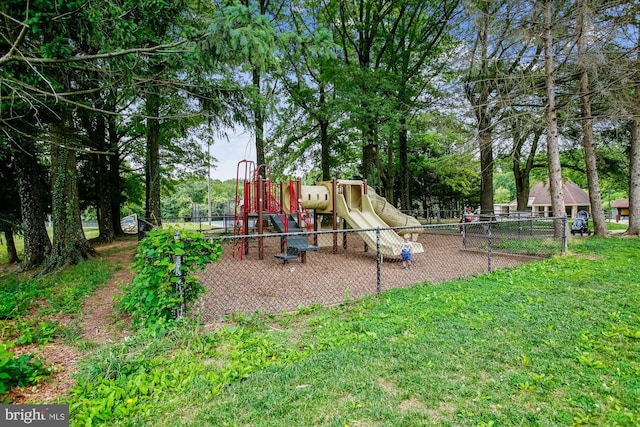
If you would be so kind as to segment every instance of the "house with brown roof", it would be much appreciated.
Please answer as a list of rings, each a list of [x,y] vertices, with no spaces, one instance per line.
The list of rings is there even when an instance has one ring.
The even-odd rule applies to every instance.
[[[584,210],[590,213],[590,200],[588,194],[576,184],[568,179],[563,184],[563,192],[567,216],[571,218],[576,218],[579,211]],[[548,181],[545,183],[539,183],[530,189],[529,198],[527,206],[535,216],[553,216],[549,185]],[[517,206],[516,200],[512,200],[509,204],[509,212],[516,212]]]
[[[629,199],[617,199],[612,203],[611,207],[616,210],[615,213],[616,222],[617,222],[624,218],[628,219],[629,213]]]

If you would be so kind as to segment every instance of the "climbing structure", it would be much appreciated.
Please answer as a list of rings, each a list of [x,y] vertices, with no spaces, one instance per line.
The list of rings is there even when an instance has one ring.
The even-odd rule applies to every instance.
[[[368,247],[378,247],[383,255],[399,256],[403,239],[398,233],[388,232],[380,234],[377,230],[390,227],[402,227],[401,233],[412,233],[414,242],[413,247],[414,253],[424,252],[422,245],[416,241],[418,234],[423,232],[421,225],[417,219],[401,212],[367,185],[366,180],[336,180],[319,182],[311,186],[303,186],[298,179],[276,185],[272,184],[269,167],[265,165],[255,166],[253,162],[244,160],[239,163],[236,191],[236,203],[234,235],[245,236],[255,231],[258,235],[263,234],[263,224],[267,219],[279,233],[291,235],[281,239],[281,253],[275,256],[286,260],[301,256],[303,263],[307,251],[318,250],[318,246],[310,245],[304,232],[311,231],[312,226],[317,230],[319,225],[318,216],[327,215],[332,217],[332,229],[337,231],[339,218],[345,222],[342,228],[350,227],[356,229]],[[241,258],[249,252],[248,238],[234,239],[234,253]],[[263,259],[262,246],[262,238],[258,237],[259,258]],[[337,234],[333,234],[333,252],[337,252]],[[312,209],[317,220],[313,220],[308,209]],[[242,199],[239,189],[243,188]],[[253,224],[250,231],[249,224]]]
[[[312,230],[311,215],[307,209],[303,206],[299,197],[301,185],[300,180],[291,180],[287,183],[274,185],[271,179],[270,168],[266,165],[255,165],[253,161],[244,160],[238,163],[237,173],[234,218],[234,236],[242,236],[234,240],[233,255],[241,259],[249,253],[249,237],[244,237],[254,233],[262,236],[264,221],[270,221],[276,231],[283,234],[293,234],[281,238],[281,253],[275,256],[286,261],[301,256],[304,263],[307,251],[318,251],[318,246],[310,245],[304,233]],[[263,259],[263,239],[259,236],[257,240],[259,258]]]

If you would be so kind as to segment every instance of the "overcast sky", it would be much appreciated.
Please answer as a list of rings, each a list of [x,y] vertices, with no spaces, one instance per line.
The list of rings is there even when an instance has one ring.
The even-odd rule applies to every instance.
[[[211,148],[211,155],[219,161],[216,164],[216,168],[211,170],[211,178],[223,181],[229,179],[235,179],[237,174],[238,164],[241,160],[247,160],[256,161],[255,141],[253,135],[249,132],[243,132],[238,129],[237,133],[229,133],[228,140],[217,137]],[[239,173],[244,174],[244,167]]]

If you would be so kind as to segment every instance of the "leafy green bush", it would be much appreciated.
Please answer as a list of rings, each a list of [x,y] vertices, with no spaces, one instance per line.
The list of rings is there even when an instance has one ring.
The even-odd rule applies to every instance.
[[[0,395],[6,393],[12,386],[16,385],[20,386],[33,385],[40,381],[42,378],[50,373],[50,369],[45,364],[44,358],[34,358],[34,354],[24,354],[14,358],[14,353],[8,350],[13,346],[13,343],[0,342]]]
[[[39,297],[40,293],[36,282],[31,280],[22,281],[10,274],[3,279],[3,283],[0,287],[0,319],[11,319],[25,313],[32,306],[35,299]]]
[[[132,267],[136,274],[131,284],[125,286],[123,295],[120,300],[120,309],[133,315],[134,324],[147,326],[160,325],[175,320],[179,309],[184,306],[185,310],[204,292],[204,288],[197,282],[198,277],[192,273],[203,268],[209,263],[218,259],[222,251],[221,245],[205,238],[202,234],[184,230],[180,239],[174,239],[174,229],[151,230],[141,242]],[[178,254],[182,258],[179,269],[180,277],[176,277],[176,265],[175,258]]]

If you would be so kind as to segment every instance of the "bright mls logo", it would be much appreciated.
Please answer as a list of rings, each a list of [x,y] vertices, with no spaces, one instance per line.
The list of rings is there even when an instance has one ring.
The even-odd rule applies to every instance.
[[[57,404],[55,405],[0,405],[0,425],[9,427],[15,426],[59,427],[69,427],[69,409],[68,405]]]

